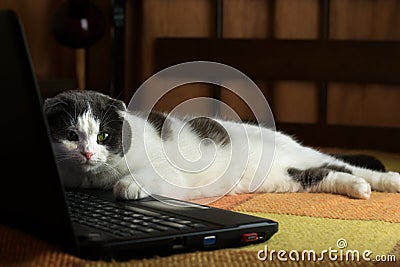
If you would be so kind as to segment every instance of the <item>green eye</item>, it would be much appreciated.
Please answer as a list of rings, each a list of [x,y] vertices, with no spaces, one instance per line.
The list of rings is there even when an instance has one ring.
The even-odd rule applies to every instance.
[[[101,133],[97,135],[97,141],[99,142],[103,142],[107,140],[109,136],[109,134],[105,132],[103,133]]]
[[[66,136],[67,140],[72,141],[78,141],[78,139],[79,139],[77,134],[73,131],[68,131],[66,134]]]

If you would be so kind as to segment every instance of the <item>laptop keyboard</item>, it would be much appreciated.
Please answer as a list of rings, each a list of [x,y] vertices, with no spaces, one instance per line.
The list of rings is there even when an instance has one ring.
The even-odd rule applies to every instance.
[[[71,216],[71,221],[99,229],[120,237],[129,237],[146,234],[150,234],[158,232],[172,231],[170,230],[181,231],[196,228],[203,228],[207,226],[202,223],[178,217],[133,207],[120,207],[111,202],[104,200],[79,192],[67,192],[66,196]]]

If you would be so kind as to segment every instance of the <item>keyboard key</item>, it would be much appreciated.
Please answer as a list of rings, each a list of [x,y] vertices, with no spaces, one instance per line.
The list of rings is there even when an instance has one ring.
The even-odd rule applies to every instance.
[[[206,225],[199,223],[193,223],[191,224],[188,225],[195,228],[201,228],[206,227]]]
[[[155,225],[154,228],[160,231],[166,231],[170,229],[172,228],[170,228],[165,226],[159,225]]]
[[[185,229],[190,228],[188,226],[184,225],[169,221],[162,221],[158,223],[160,223],[160,224],[174,228],[182,230],[183,229]]]

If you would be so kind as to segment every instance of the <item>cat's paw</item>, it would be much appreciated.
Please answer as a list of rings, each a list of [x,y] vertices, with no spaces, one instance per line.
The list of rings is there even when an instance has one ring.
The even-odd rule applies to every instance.
[[[143,198],[149,195],[145,191],[139,187],[135,181],[131,178],[132,179],[122,179],[116,182],[113,188],[113,193],[116,198],[130,200]]]
[[[396,172],[389,172],[382,174],[381,179],[382,187],[383,185],[382,191],[387,192],[400,192],[400,174]]]
[[[369,199],[371,194],[371,187],[369,183],[363,179],[358,179],[352,186],[352,191],[350,195],[352,197],[364,199]]]

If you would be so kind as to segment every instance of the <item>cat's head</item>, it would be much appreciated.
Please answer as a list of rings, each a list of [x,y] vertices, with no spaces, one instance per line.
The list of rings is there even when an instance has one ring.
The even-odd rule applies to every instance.
[[[44,103],[44,110],[47,118],[58,163],[62,165],[80,169],[84,172],[90,172],[97,173],[105,170],[103,168],[114,168],[115,164],[120,161],[123,156],[122,135],[123,120],[126,109],[124,102],[95,91],[83,90],[67,90],[51,98],[47,98]]]

